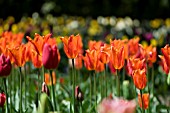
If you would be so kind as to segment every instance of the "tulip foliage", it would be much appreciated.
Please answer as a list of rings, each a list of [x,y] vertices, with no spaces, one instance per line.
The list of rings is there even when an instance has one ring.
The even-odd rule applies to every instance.
[[[145,45],[140,42],[140,36],[129,39],[121,39],[111,38],[109,42],[105,40],[87,40],[81,34],[53,37],[52,34],[47,34],[43,36],[37,33],[32,37],[30,36],[26,36],[22,33],[15,34],[7,31],[0,36],[0,75],[1,79],[0,94],[0,112],[4,112],[6,111],[11,113],[15,112],[33,112],[35,113],[41,111],[42,113],[49,112],[91,113],[89,112],[100,113],[134,113],[155,112],[163,110],[169,112],[170,101],[169,97],[170,73],[170,47],[167,43],[164,47],[159,48],[154,45]]]

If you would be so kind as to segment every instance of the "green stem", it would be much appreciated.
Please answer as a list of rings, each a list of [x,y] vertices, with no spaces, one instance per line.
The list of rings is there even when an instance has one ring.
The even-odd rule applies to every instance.
[[[97,95],[96,82],[96,76],[95,71],[93,75],[94,75],[94,89],[95,101],[95,110],[97,106]]]
[[[10,113],[11,113],[12,107],[12,93],[11,95],[12,91],[11,93],[12,89],[12,73],[9,78],[11,82],[10,86],[9,84],[10,88],[9,92],[10,100]]]
[[[6,104],[7,106],[6,107],[7,113],[9,113],[8,102],[8,96],[7,89],[6,78],[3,78],[4,85],[5,87],[5,92],[7,100],[6,98]]]
[[[142,107],[141,110],[142,108],[142,113],[144,113],[144,108],[142,95],[142,90],[140,90],[140,94],[142,103]]]
[[[22,113],[22,76],[21,67],[19,67],[20,77],[20,101],[19,106],[20,104],[20,111],[19,109],[20,113]]]
[[[53,96],[52,94],[53,98],[54,108],[54,111],[56,111],[56,107],[55,94],[55,90],[53,82],[52,70],[50,70],[50,74],[52,85],[52,90]]]
[[[92,75],[90,75],[90,111],[92,107]]]
[[[105,65],[104,76],[104,80],[105,86],[104,84],[105,93],[105,97],[107,97],[107,80],[106,76],[107,78],[106,73],[106,63]]]
[[[152,66],[152,93],[154,96],[154,66]]]
[[[117,78],[117,96],[120,97],[120,78],[118,72],[118,70],[116,70],[117,76],[116,74]]]
[[[72,69],[73,83],[73,89],[72,87],[73,94],[72,92],[73,100],[73,113],[75,113],[75,77],[74,64],[74,59],[72,59]]]
[[[79,103],[80,105],[80,113],[83,113],[82,104],[81,100]]]
[[[24,65],[24,72],[25,70],[24,77],[24,81],[25,93],[25,102],[24,100],[25,110],[26,108],[26,100],[27,102],[26,94],[26,90],[27,92],[26,88],[27,90],[26,85],[26,65]]]

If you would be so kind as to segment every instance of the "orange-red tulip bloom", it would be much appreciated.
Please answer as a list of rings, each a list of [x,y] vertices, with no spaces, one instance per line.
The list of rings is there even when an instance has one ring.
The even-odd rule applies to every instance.
[[[140,38],[138,37],[136,38],[130,39],[128,42],[129,56],[134,56],[137,52],[138,54],[139,45],[138,47]]]
[[[142,59],[142,60],[138,58],[129,58],[127,61],[127,71],[129,75],[133,75],[132,74],[134,70],[146,68],[144,61],[145,63],[145,59]]]
[[[82,40],[80,35],[79,34],[75,36],[73,35],[72,35],[69,37],[62,37],[60,38],[62,41],[64,45],[64,51],[68,58],[73,59],[77,57],[79,53],[81,53],[83,45]]]
[[[144,89],[146,87],[147,83],[146,70],[147,69],[144,69],[140,70],[142,69],[138,69],[134,71],[132,75],[134,83],[137,89],[138,88],[140,90]]]
[[[161,48],[161,50],[163,54],[167,65],[170,70],[170,49],[169,45],[167,45],[163,48]]]
[[[99,56],[98,57],[99,59],[102,63],[107,64],[109,62],[110,58],[110,51],[111,49],[109,45],[104,44],[104,46],[101,46],[100,49]]]
[[[124,47],[118,48],[117,48],[113,46],[111,48],[111,54],[110,63],[112,63],[112,65],[113,65],[115,69],[121,69],[124,65],[125,58],[124,55],[125,57],[124,52]]]
[[[125,58],[124,47],[124,42],[121,40],[112,40],[114,41],[110,41],[111,45],[111,49],[110,60],[110,64],[111,62],[113,66],[117,71],[117,69],[121,69],[124,65]]]
[[[16,65],[20,67],[24,66],[26,62],[25,57],[25,53],[26,47],[24,45],[20,45],[20,46],[10,49],[9,48],[10,53],[10,57],[11,61],[15,63]]]
[[[84,61],[84,64],[87,70],[95,70],[96,68],[98,57],[98,52],[95,50],[86,50],[86,53],[84,59],[83,57]]]
[[[164,56],[160,55],[158,55],[161,60],[160,66],[161,64],[162,67],[164,72],[168,75],[170,69],[169,69],[166,61]]]
[[[94,70],[98,72],[100,72],[104,70],[104,64],[99,61],[98,58],[99,51],[95,50],[88,50],[90,49],[86,50],[86,53],[84,59],[83,57],[84,61],[84,64],[88,71],[89,70]]]
[[[51,77],[50,77],[49,73],[45,73],[44,75],[45,83],[48,85],[52,85]],[[52,73],[53,80],[53,84],[56,84],[56,75],[54,71]]]
[[[90,40],[88,43],[89,50],[100,50],[100,46],[101,47],[105,44],[101,41],[94,41]]]
[[[148,62],[149,66],[153,66],[151,65],[156,62],[157,54],[156,47],[154,47],[151,45],[149,46],[148,46],[145,48],[144,48],[146,52],[146,59]]]
[[[147,109],[149,106],[149,94],[147,93],[143,94],[142,94],[142,98],[141,100],[141,95],[139,93],[138,96],[138,102],[141,108],[143,109]],[[143,102],[143,106],[142,108],[142,104]]]

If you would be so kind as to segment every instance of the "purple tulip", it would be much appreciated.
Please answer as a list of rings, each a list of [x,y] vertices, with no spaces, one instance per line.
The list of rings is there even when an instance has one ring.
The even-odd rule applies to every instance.
[[[5,55],[4,57],[4,54],[1,54],[0,59],[0,76],[8,76],[10,74],[12,67],[9,56],[8,59]]]

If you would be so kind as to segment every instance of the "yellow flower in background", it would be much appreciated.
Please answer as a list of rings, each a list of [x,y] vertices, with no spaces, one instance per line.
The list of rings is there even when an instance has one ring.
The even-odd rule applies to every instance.
[[[128,36],[127,35],[123,35],[122,38],[122,40],[128,39]]]
[[[42,35],[45,35],[50,33],[50,31],[47,27],[47,29],[44,29],[42,33]]]
[[[165,21],[165,26],[166,24],[167,28],[170,28],[170,18],[167,18]]]
[[[13,24],[12,27],[12,32],[14,33],[18,33],[18,28],[17,24]]]
[[[150,21],[150,26],[153,28],[157,28],[161,26],[159,25],[161,25],[163,20],[161,19],[155,19]]]
[[[156,39],[151,39],[151,45],[153,46],[157,46],[158,44]]]
[[[141,43],[144,48],[148,46],[148,45],[147,41],[142,41]]]
[[[2,26],[0,26],[0,37],[2,35],[3,31],[4,31]]]

